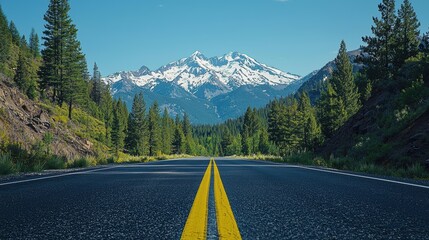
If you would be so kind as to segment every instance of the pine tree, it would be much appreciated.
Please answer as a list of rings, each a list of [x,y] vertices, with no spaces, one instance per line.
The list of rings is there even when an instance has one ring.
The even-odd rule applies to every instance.
[[[45,47],[42,51],[43,64],[40,69],[40,86],[43,95],[51,90],[52,100],[61,105],[64,100],[64,86],[66,81],[74,77],[70,77],[66,80],[67,74],[65,69],[69,63],[73,64],[69,68],[75,68],[76,62],[81,59],[73,59],[70,57],[78,57],[73,55],[78,55],[72,50],[77,50],[76,38],[76,31],[68,14],[70,7],[67,0],[51,0],[47,11],[43,18],[46,21],[44,34],[42,38],[44,40],[43,44]],[[69,69],[68,71],[75,75],[77,71]]]
[[[19,56],[15,73],[14,80],[17,84],[18,88],[23,92],[31,99],[35,100],[38,96],[37,78],[37,74],[33,71],[32,70],[30,64],[31,59],[27,58],[26,56],[27,54],[25,49],[20,49]]]
[[[185,153],[186,149],[185,148],[185,136],[183,132],[182,125],[178,115],[176,115],[175,126],[175,130],[173,138],[172,147],[172,149],[174,154],[181,154]]]
[[[92,86],[90,96],[93,101],[98,105],[100,105],[101,100],[102,88],[101,78],[101,74],[96,63],[94,63],[92,81]]]
[[[268,121],[268,129],[269,139],[278,145],[281,141],[281,136],[278,130],[278,126],[280,125],[281,119],[281,115],[280,117],[281,111],[281,105],[279,101],[278,100],[274,100],[269,106]]]
[[[301,123],[302,129],[301,136],[302,140],[300,146],[305,150],[314,150],[317,145],[321,142],[321,129],[319,124],[316,118],[315,110],[311,105],[309,97],[307,93],[303,92],[300,96],[299,103],[299,107],[298,109],[302,116]]]
[[[16,72],[14,78],[14,80],[17,84],[18,88],[24,91],[24,92],[27,90],[28,86],[28,80],[29,76],[28,75],[28,71],[25,56],[24,58],[24,53],[21,51],[20,51],[18,60],[17,65]]]
[[[325,137],[330,138],[337,129],[342,126],[345,121],[347,114],[342,100],[335,91],[329,81],[326,84],[326,90],[322,92],[321,97],[318,104],[319,104],[318,108],[320,117],[319,117],[323,133]]]
[[[182,127],[185,138],[185,153],[188,154],[192,155],[195,154],[195,144],[192,135],[192,127],[188,116],[186,112],[185,111],[183,118],[183,127]]]
[[[268,133],[266,129],[265,128],[261,130],[258,149],[261,154],[269,154],[270,150],[270,146],[268,137]]]
[[[396,35],[395,62],[395,66],[398,70],[403,65],[408,58],[412,57],[417,55],[420,42],[419,36],[420,34],[419,28],[420,24],[417,18],[417,16],[409,0],[405,0],[398,11],[398,17],[396,23],[395,29],[397,33]]]
[[[359,109],[360,107],[358,90],[355,83],[353,73],[353,67],[347,54],[346,44],[343,40],[340,45],[340,49],[338,54],[335,60],[336,68],[333,73],[330,82],[333,88],[338,95],[341,99],[344,104],[347,114],[346,118],[348,118],[355,114]]]
[[[28,48],[28,45],[25,35],[23,35],[20,40],[20,45],[19,45],[21,49],[25,49],[27,52]]]
[[[283,140],[283,146],[281,146],[284,154],[290,154],[294,152],[299,149],[299,144],[302,140],[302,125],[301,118],[302,120],[301,114],[298,110],[298,103],[296,99],[292,97],[286,98],[286,106],[283,112],[284,116],[283,117],[284,120],[280,123],[279,130],[282,136]]]
[[[395,0],[383,0],[382,2],[378,7],[381,14],[381,19],[374,17],[373,20],[375,25],[371,27],[374,36],[366,36],[361,39],[368,45],[362,47],[363,52],[359,59],[365,65],[364,69],[368,77],[372,81],[377,82],[386,79],[391,79],[396,71],[394,67],[394,59],[395,55],[394,50],[396,46],[395,39],[396,41],[395,25],[397,17],[395,13]]]
[[[111,144],[111,132],[113,121],[113,101],[112,97],[110,93],[110,86],[108,85],[103,85],[102,88],[101,101],[100,105],[100,109],[103,114],[103,118],[105,130],[105,139],[104,143],[108,146],[112,145]]]
[[[172,125],[172,121],[169,116],[167,108],[164,108],[164,110],[161,121],[162,143],[162,152],[166,154],[170,154],[171,153],[172,137],[172,133],[171,129],[173,124]]]
[[[15,45],[20,46],[21,41],[21,37],[19,32],[16,27],[16,26],[13,21],[10,21],[9,28],[9,30],[12,36],[12,41]]]
[[[423,35],[422,42],[419,47],[419,48],[422,53],[423,57],[422,61],[423,63],[423,77],[425,84],[425,85],[429,87],[429,31]]]
[[[127,129],[127,119],[125,116],[129,115],[128,114],[125,104],[126,103],[123,103],[121,99],[119,99],[114,103],[113,114],[112,139],[112,141],[116,155],[118,155],[119,152],[123,150],[125,144],[125,140]]]
[[[128,125],[128,132],[126,141],[126,145],[128,149],[131,154],[136,155],[143,156],[148,154],[148,145],[147,128],[147,124],[145,115],[146,107],[143,96],[142,92],[138,93],[140,94],[135,95],[133,101],[132,110],[129,116]]]
[[[60,103],[63,101],[67,102],[68,108],[68,115],[69,119],[72,119],[72,111],[74,106],[83,102],[87,92],[85,81],[87,71],[86,66],[86,62],[85,57],[82,53],[80,43],[77,39],[77,30],[73,24],[71,24],[68,35],[65,42],[64,54],[63,81],[62,86],[59,97]]]
[[[252,139],[251,139],[253,134],[252,129],[253,131],[253,121],[254,121],[253,117],[253,113],[252,108],[248,107],[245,113],[243,122],[243,126],[241,131],[242,145],[242,153],[245,155],[250,155],[252,152],[253,148],[252,143]]]
[[[29,45],[30,51],[34,59],[35,58],[40,56],[39,38],[38,34],[35,32],[34,28],[33,28],[30,35]]]
[[[2,10],[1,5],[0,7],[0,71],[4,73],[7,73],[8,67],[7,67],[10,55],[12,40],[12,36],[9,29],[8,25],[8,21]]]
[[[161,138],[160,123],[159,110],[158,103],[155,101],[149,110],[148,120],[149,142],[149,152],[150,156],[158,156],[161,152]]]
[[[183,116],[183,126],[182,128],[185,135],[185,136],[192,135],[192,129],[189,118],[188,114],[185,112]]]
[[[230,131],[227,127],[224,127],[222,130],[221,137],[222,137],[220,145],[221,145],[221,151],[224,156],[232,155],[235,153],[230,152],[229,146],[230,147],[233,143],[233,137]]]

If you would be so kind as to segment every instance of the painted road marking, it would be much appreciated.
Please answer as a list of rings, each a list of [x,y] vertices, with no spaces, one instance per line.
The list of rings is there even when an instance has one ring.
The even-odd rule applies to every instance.
[[[101,168],[85,171],[81,171],[68,173],[56,175],[48,176],[37,178],[22,180],[10,182],[2,183],[0,183],[0,186],[2,186],[16,184],[28,182],[43,180],[48,179],[57,178],[66,176],[83,174],[95,172],[103,170],[106,170],[119,167],[121,166],[113,166],[111,167]]]
[[[304,169],[313,171],[317,171],[322,172],[336,174],[342,175],[355,177],[373,180],[381,181],[391,183],[399,184],[409,186],[417,187],[422,188],[429,189],[429,186],[422,185],[393,180],[386,179],[368,176],[361,175],[349,173],[347,173],[339,171],[328,170],[313,168],[309,167],[297,166],[290,166],[292,167]]]
[[[219,239],[242,239],[240,232],[233,213],[225,190],[221,179],[220,174],[215,161],[213,159],[214,167],[214,193],[216,209],[216,215],[218,231]]]
[[[351,173],[342,172],[341,170],[331,169],[324,169],[313,167],[308,167],[296,165],[285,165],[284,163],[266,162],[262,162],[265,164],[237,164],[231,165],[227,164],[221,166],[226,167],[269,167],[292,168],[296,168],[314,171],[316,171],[328,173],[348,176],[367,179],[386,182],[408,186],[417,187],[427,189],[429,189],[429,186],[420,184],[404,182],[403,181],[384,179],[385,178],[374,177],[362,175]],[[257,160],[243,160],[246,161],[254,161],[261,162],[263,161]]]
[[[211,169],[213,160],[210,160],[209,164],[206,170],[198,190],[196,195],[192,206],[182,234],[181,239],[187,240],[187,239],[191,240],[200,239],[206,239],[207,234],[208,212],[208,207],[209,193],[211,173]]]

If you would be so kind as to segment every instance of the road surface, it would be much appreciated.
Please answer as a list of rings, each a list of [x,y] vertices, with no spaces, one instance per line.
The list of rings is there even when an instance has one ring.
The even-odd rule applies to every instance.
[[[429,239],[429,186],[393,181],[340,172],[265,162],[218,158],[209,166],[210,158],[195,158],[191,159],[161,161],[142,164],[117,165],[70,174],[50,176],[46,178],[30,177],[0,183],[0,239],[192,239],[185,234],[190,231],[195,233],[198,225],[209,239],[215,239],[220,236],[233,238],[254,239]],[[197,219],[192,224],[192,216]],[[234,223],[238,229],[233,228]]]

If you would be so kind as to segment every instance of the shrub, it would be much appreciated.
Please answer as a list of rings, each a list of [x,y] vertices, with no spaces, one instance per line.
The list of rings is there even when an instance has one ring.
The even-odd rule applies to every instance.
[[[314,161],[314,155],[310,152],[305,152],[303,153],[298,153],[289,155],[284,157],[283,160],[285,162],[292,163],[296,163],[301,164],[310,165],[314,164],[313,159]]]
[[[89,158],[81,157],[83,158],[76,159],[68,162],[67,165],[68,168],[82,168],[90,166],[91,164],[90,160],[87,159]]]
[[[99,165],[107,165],[109,163],[107,158],[101,157],[101,158],[99,157],[97,158],[96,159],[96,164]]]
[[[402,177],[424,178],[428,178],[429,177],[429,173],[426,170],[421,164],[417,163],[415,163],[406,170],[406,175]]]
[[[108,164],[111,164],[115,162],[115,159],[112,157],[110,157],[106,159]]]
[[[45,169],[62,169],[66,168],[66,161],[65,157],[53,156],[51,156],[47,161],[45,165]]]
[[[4,175],[14,173],[16,172],[16,169],[12,160],[10,153],[3,153],[1,154],[0,155],[0,175]]]

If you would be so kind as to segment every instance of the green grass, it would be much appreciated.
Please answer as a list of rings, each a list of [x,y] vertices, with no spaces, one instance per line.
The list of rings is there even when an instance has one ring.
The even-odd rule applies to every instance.
[[[168,155],[162,154],[158,156],[134,156],[127,154],[121,152],[119,155],[108,161],[112,161],[115,163],[142,163],[147,162],[160,160],[164,160],[180,158],[185,158],[191,157],[193,156],[184,154],[172,155]]]
[[[256,155],[252,155],[242,156],[243,155],[237,156],[232,156],[235,158],[247,159],[260,160],[266,161],[279,162],[283,162],[283,161],[282,157],[277,156],[273,155],[269,155],[257,154]]]

